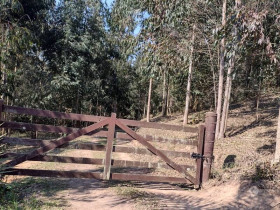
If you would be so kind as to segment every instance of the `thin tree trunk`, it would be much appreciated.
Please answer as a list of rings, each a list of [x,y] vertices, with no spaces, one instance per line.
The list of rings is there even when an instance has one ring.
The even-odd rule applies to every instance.
[[[162,116],[166,116],[167,114],[167,90],[168,84],[167,79],[168,81],[167,77],[168,77],[166,74],[166,70],[164,70],[163,75],[163,91],[162,106]]]
[[[224,128],[223,133],[225,134],[227,126],[227,122],[229,111],[229,104],[228,102],[227,106],[225,120],[224,124]],[[231,96],[230,93],[231,95],[232,84],[231,84],[228,86],[230,87],[229,92],[229,100]],[[232,83],[232,79],[231,82]]]
[[[170,88],[169,84],[168,86],[167,95],[167,114],[171,116],[172,114],[170,109],[171,107],[170,108],[171,103]]]
[[[191,83],[192,79],[193,63],[193,53],[194,49],[195,33],[196,26],[194,23],[193,27],[192,38],[191,45],[191,49],[189,61],[189,66],[188,79],[186,95],[185,110],[184,114],[183,125],[186,125],[188,122],[189,109],[190,97]]]
[[[218,138],[219,133],[220,129],[221,112],[222,106],[223,85],[224,74],[225,60],[224,62],[225,46],[225,38],[221,39],[220,54],[219,79],[218,97],[217,102],[217,111],[216,109],[217,117],[217,122],[216,127],[215,138]],[[225,27],[226,23],[226,8],[227,0],[225,0],[223,1],[222,18],[222,26]]]
[[[216,87],[215,70],[213,62],[213,58],[209,44],[207,40],[206,41],[206,37],[205,40],[207,45],[210,58],[211,64],[211,69],[213,77],[213,84],[214,100],[214,105],[216,111],[217,105],[217,96]]]
[[[259,86],[257,94],[256,105],[256,119],[258,122],[259,118],[259,107],[261,95],[261,83],[260,81]]]
[[[258,84],[259,84],[257,95],[256,106],[256,118],[258,122],[259,119],[259,107],[261,96],[262,80],[262,69],[261,67],[260,71]],[[261,61],[263,62],[263,55]]]
[[[228,69],[226,85],[224,95],[225,93],[224,98],[223,110],[222,114],[220,126],[220,131],[218,137],[219,138],[224,138],[224,132],[226,128],[225,127],[229,104],[231,91],[232,79],[232,74],[231,76],[234,66],[234,59],[232,59],[230,63],[231,63],[229,68]]]
[[[275,163],[280,162],[280,102],[279,104],[279,110],[278,125],[277,130],[276,145],[275,156],[274,161]]]
[[[235,45],[232,56],[229,63],[229,68],[228,68],[226,84],[224,96],[224,100],[223,111],[220,126],[219,135],[218,133],[218,138],[224,138],[224,136],[226,129],[226,122],[228,114],[229,109],[229,105],[232,86],[232,73],[234,69],[235,63],[235,55],[237,50],[236,46],[238,45]],[[239,1],[241,0],[236,0],[235,3],[235,9],[236,11],[239,7],[241,2]],[[234,25],[234,36],[237,36],[237,29]]]
[[[150,122],[150,115],[151,105],[151,101],[152,87],[152,80],[154,79],[150,78],[149,87],[148,101],[147,106],[147,122]]]
[[[146,117],[146,101],[145,99],[143,111],[143,117],[142,115],[143,119],[145,115]]]

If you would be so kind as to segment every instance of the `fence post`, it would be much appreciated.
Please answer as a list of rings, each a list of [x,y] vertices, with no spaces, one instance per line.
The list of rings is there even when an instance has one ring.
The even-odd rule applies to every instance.
[[[109,180],[110,179],[111,169],[112,151],[113,149],[113,141],[115,137],[115,130],[116,114],[112,112],[110,122],[108,127],[107,142],[106,147],[106,151],[104,165],[103,179],[105,180]]]
[[[202,178],[202,182],[205,182],[209,180],[211,169],[213,158],[214,143],[215,139],[215,133],[217,118],[217,114],[213,112],[208,112],[206,113],[205,124],[206,128],[205,132],[204,145],[203,154],[205,158],[204,157],[203,165]]]
[[[204,141],[205,137],[205,126],[206,125],[202,124],[198,126],[198,138],[197,153],[199,154],[203,154]],[[196,160],[197,169],[196,170],[196,186],[194,187],[198,188],[200,187],[202,179],[201,174],[202,176],[202,166],[203,160],[200,158]]]

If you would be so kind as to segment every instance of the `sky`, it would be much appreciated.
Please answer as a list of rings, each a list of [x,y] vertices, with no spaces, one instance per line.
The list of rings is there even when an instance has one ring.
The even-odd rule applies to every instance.
[[[112,6],[110,5],[112,4],[114,0],[102,0],[102,1],[107,3],[108,6]]]
[[[134,35],[138,35],[140,33],[141,29],[141,25],[139,24],[138,24],[133,33]],[[106,2],[109,7],[110,7],[114,1],[115,0],[102,0],[105,4]]]

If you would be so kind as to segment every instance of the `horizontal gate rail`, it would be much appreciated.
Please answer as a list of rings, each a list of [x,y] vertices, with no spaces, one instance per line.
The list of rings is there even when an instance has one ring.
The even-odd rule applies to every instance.
[[[4,137],[2,141],[0,142],[4,143],[8,143],[12,145],[16,145],[35,146],[44,146],[56,140],[46,140],[28,139],[10,138]],[[94,150],[92,151],[106,151],[106,145],[99,144],[93,143],[77,143],[73,144],[68,144],[60,146],[63,148],[66,147],[69,149]],[[126,153],[131,153],[147,155],[152,155],[152,152],[145,148],[131,147],[115,145],[113,145],[113,152]],[[176,157],[191,158],[191,153],[187,152],[174,151],[164,150],[159,150],[169,156]]]
[[[98,165],[104,165],[104,159],[96,158],[87,158],[77,157],[65,156],[45,155],[40,155],[28,160],[32,161],[53,162],[64,163],[87,164]],[[169,169],[170,167],[164,163],[148,162],[134,161],[122,160],[112,159],[111,161],[111,165],[113,166],[128,167],[151,168],[160,168]],[[11,153],[7,153],[7,154],[0,156],[0,158],[13,158],[19,156],[23,154]],[[188,165],[180,165],[187,170],[194,170],[196,166]]]
[[[1,127],[2,128],[10,128],[15,130],[30,131],[51,132],[49,133],[71,133],[76,131],[79,129],[67,127],[61,126],[56,126],[40,124],[35,124],[19,122],[14,122],[0,121]]]
[[[47,170],[43,170],[23,169],[17,168],[13,170],[12,170],[6,174],[13,175],[34,176],[49,177],[53,177],[74,178],[91,178],[96,179],[103,180],[103,176],[102,173],[96,172],[91,172],[69,171],[61,171]],[[154,176],[139,174],[114,173],[111,173],[111,180],[133,181],[155,182],[158,183],[181,183],[192,184],[192,183],[183,178],[172,177],[158,176]]]
[[[65,119],[81,121],[90,122],[99,122],[106,119],[108,119],[111,117],[105,117],[89,115],[81,114],[66,113],[53,111],[36,109],[11,106],[4,105],[3,108],[2,112],[4,112],[16,114],[23,114],[36,116],[52,118],[57,119]],[[165,124],[152,122],[137,121],[133,120],[122,119],[118,119],[120,122],[127,126],[137,127],[150,128],[168,130],[185,132],[196,133],[198,132],[198,127],[184,126]]]
[[[147,141],[156,142],[164,143],[179,144],[194,146],[196,146],[198,145],[198,141],[197,140],[179,139],[172,139],[160,137],[149,135],[142,135]],[[116,138],[122,140],[135,140],[132,137],[125,133],[118,132],[117,134],[116,132]]]
[[[153,142],[166,143],[175,144],[179,144],[193,146],[197,146],[198,142],[197,140],[193,140],[175,139],[171,139],[158,137],[147,135],[143,135],[144,138],[148,141]],[[3,143],[14,144],[12,145],[17,144],[22,145],[26,143],[24,142],[31,142],[30,145],[31,147],[32,145],[32,140],[37,141],[48,141],[50,140],[40,139],[31,139],[23,138],[7,137],[3,137]],[[126,140],[128,141],[135,140],[127,134],[119,132],[117,132],[116,135],[116,139],[121,140]],[[96,138],[106,138],[107,136],[107,131],[100,130],[102,131],[96,131],[98,132],[91,134],[87,134],[89,135]]]
[[[81,121],[94,122],[99,122],[103,120],[108,119],[108,117],[103,117],[90,115],[80,114],[66,113],[53,111],[36,109],[29,108],[25,108],[13,106],[6,106],[5,104],[3,111],[4,112],[16,114],[21,114],[37,116],[50,118],[59,119],[65,119]]]
[[[126,153],[131,153],[147,155],[151,155],[153,152],[145,148],[141,148],[122,146],[114,145],[113,148],[113,152]],[[74,147],[71,147],[71,146],[68,148],[76,149],[89,150],[100,151],[104,151],[106,150],[106,146],[105,145],[90,143],[78,143],[72,146]],[[158,150],[165,154],[169,156],[176,157],[192,158],[191,157],[191,153],[187,152],[172,151],[166,150]]]

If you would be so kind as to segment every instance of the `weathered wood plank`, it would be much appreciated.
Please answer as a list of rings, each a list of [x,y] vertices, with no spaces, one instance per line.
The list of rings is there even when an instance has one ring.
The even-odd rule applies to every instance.
[[[92,158],[73,157],[67,156],[44,155],[43,155],[40,155],[28,160],[31,161],[54,162],[63,163],[83,164],[102,165],[104,164],[104,159]],[[147,162],[135,161],[121,160],[111,159],[111,165],[115,167],[129,167],[150,168],[159,168],[170,169],[170,167],[164,163]],[[8,153],[1,156],[0,157],[1,158],[14,158],[19,156],[23,154],[12,153]],[[187,170],[194,170],[195,168],[194,166],[190,165],[180,165],[183,167]]]
[[[17,122],[0,121],[0,128],[10,128],[15,130],[28,131],[37,131],[42,132],[57,133],[61,133],[68,134],[76,131],[80,129],[78,128],[67,127],[61,126],[56,126],[40,124],[33,124],[29,123]],[[85,135],[89,135],[95,137],[107,137],[107,132],[108,131],[99,129],[88,133],[88,134]]]
[[[142,148],[130,147],[114,145],[113,148],[113,152],[126,153],[144,154],[148,155],[152,155],[153,153],[147,149],[146,148]],[[103,145],[88,143],[78,143],[72,148],[77,149],[90,150],[101,151],[105,151],[105,146]],[[159,150],[168,156],[177,157],[191,158],[191,153],[187,152],[172,151],[166,150]]]
[[[138,174],[134,174],[116,173],[112,173],[112,180],[116,180],[131,181],[142,181],[149,182],[168,183],[180,183],[193,184],[188,180],[187,180],[184,178],[172,177],[158,176],[154,176]]]
[[[4,174],[11,175],[17,175],[30,176],[49,177],[55,177],[74,178],[86,178],[101,179],[102,175],[100,172],[88,172],[70,171],[62,171],[48,170],[44,170],[26,169],[21,169],[15,168],[17,169],[9,169],[7,173]]]
[[[69,133],[74,132],[78,130],[77,128],[73,128],[61,126],[56,126],[40,124],[35,124],[19,122],[14,122],[0,121],[0,127],[5,128],[10,128],[15,130],[30,131],[51,132],[49,133]],[[2,123],[4,124],[1,124]]]
[[[196,140],[178,139],[174,139],[159,137],[158,136],[146,135],[138,134],[140,135],[146,139],[147,141],[163,143],[180,144],[193,146],[197,146],[198,145],[198,141]],[[135,140],[132,137],[125,133],[118,132],[116,135],[116,138],[122,140]]]
[[[68,171],[64,171],[44,170],[24,169],[20,169],[16,168],[18,169],[9,169],[9,172],[7,172],[7,175],[16,175],[31,176],[52,177],[74,178],[85,178],[98,179],[98,180],[102,179],[102,174],[98,172],[88,172]],[[181,183],[192,184],[187,180],[183,178],[174,177],[154,176],[135,174],[113,173],[111,175],[112,180],[133,181],[158,182],[156,183]]]
[[[103,179],[108,180],[110,179],[111,167],[112,152],[113,146],[113,142],[115,135],[115,128],[116,114],[114,113],[112,113],[109,124],[108,134],[107,139],[106,151],[105,158],[104,168]]]
[[[198,128],[197,127],[183,126],[174,125],[158,123],[150,122],[138,121],[123,119],[118,119],[121,123],[127,126],[140,127],[146,128],[150,128],[166,130],[178,131],[185,132],[196,133],[198,132]]]
[[[97,116],[91,115],[78,114],[70,113],[66,113],[53,111],[36,109],[19,107],[13,106],[6,106],[5,104],[3,112],[5,112],[17,114],[23,114],[37,116],[52,118],[61,119],[65,119],[81,121],[92,122],[99,122],[103,120],[110,118],[108,117]],[[139,121],[123,119],[119,119],[122,123],[128,126],[137,127],[151,128],[169,130],[187,132],[195,133],[199,130],[198,129],[197,127],[189,127],[191,126],[185,127],[176,125],[162,124],[163,123],[147,122]]]
[[[8,137],[3,137],[0,141],[2,143],[8,144],[11,145],[15,145],[32,146],[44,146],[48,144],[52,140],[56,140],[54,139],[49,140],[37,139],[20,138]]]
[[[19,107],[13,106],[5,106],[4,108],[4,112],[12,113],[17,114],[23,114],[36,116],[52,118],[61,119],[65,119],[81,121],[95,122],[99,122],[108,118],[109,117],[106,117],[90,115],[81,114],[67,113],[53,111],[36,109]]]

